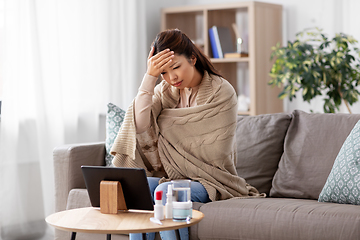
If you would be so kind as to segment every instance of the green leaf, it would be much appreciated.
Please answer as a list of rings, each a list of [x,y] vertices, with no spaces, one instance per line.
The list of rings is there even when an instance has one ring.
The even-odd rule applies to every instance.
[[[303,96],[305,96],[308,91],[308,88],[306,86],[303,90],[303,94],[302,92]]]
[[[284,92],[281,92],[278,96],[279,99],[282,100],[287,96],[287,93],[283,91]]]
[[[344,53],[339,51],[339,52],[336,53],[336,57],[340,58],[344,56],[345,54]]]

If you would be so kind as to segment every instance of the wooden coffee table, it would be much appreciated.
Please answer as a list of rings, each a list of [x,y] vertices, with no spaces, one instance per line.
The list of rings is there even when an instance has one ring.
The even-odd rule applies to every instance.
[[[106,234],[108,240],[111,239],[111,234],[145,233],[143,235],[148,232],[156,232],[170,230],[176,230],[194,225],[201,221],[205,214],[195,210],[194,209],[192,219],[188,222],[175,222],[170,219],[162,220],[163,226],[152,222],[149,219],[154,216],[153,211],[147,211],[129,210],[125,212],[119,211],[118,214],[102,214],[99,208],[87,207],[89,208],[82,208],[63,211],[52,214],[46,218],[46,222],[50,225],[58,229],[72,232],[71,239],[75,240],[77,232],[88,233]]]

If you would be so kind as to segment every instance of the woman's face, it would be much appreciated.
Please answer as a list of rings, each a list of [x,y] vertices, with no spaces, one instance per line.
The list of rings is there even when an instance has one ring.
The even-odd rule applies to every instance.
[[[175,54],[169,67],[166,67],[161,74],[163,79],[171,85],[179,89],[189,88],[194,87],[200,84],[202,77],[195,67],[196,60],[195,56],[190,60],[183,55]]]

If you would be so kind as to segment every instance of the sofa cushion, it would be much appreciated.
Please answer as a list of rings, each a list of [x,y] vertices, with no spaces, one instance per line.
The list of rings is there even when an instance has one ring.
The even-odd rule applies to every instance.
[[[291,120],[291,114],[280,113],[278,114],[269,114],[254,116],[239,116],[237,120],[236,136],[237,142],[237,171],[238,175],[244,178],[251,185],[257,188],[259,192],[269,194],[273,177],[277,169],[278,163],[283,152],[283,146],[285,135]]]
[[[107,166],[111,166],[113,157],[110,153],[111,148],[119,131],[125,116],[125,111],[120,108],[117,106],[111,103],[108,104],[108,109],[106,117],[106,144],[105,142],[106,152],[105,161]]]
[[[69,193],[68,197],[66,210],[74,209],[78,208],[91,207],[91,204],[87,189],[82,189],[78,188],[76,189],[72,189]]]
[[[200,210],[204,213],[205,217],[198,223],[198,233],[199,239],[246,239],[269,240],[287,240],[291,239],[304,240],[314,239],[318,240],[339,239],[359,239],[360,233],[360,229],[359,206],[330,203],[320,203],[315,200],[294,199],[272,198],[234,199],[212,202],[201,206]]]
[[[315,199],[317,200],[330,172],[336,157],[344,141],[354,126],[360,118],[360,114],[335,114],[307,113],[297,110],[293,112],[293,118],[291,122],[285,139],[284,148],[284,152],[273,180],[270,196],[275,197],[285,197]]]
[[[320,194],[319,199],[320,202],[330,202],[360,205],[360,120],[355,126],[345,141],[340,151],[335,160],[334,165],[326,182],[325,185]]]

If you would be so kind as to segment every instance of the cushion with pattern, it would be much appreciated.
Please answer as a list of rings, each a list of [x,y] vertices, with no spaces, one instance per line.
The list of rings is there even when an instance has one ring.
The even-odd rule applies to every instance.
[[[106,140],[105,144],[106,150],[106,154],[105,158],[106,166],[112,166],[112,161],[113,157],[110,153],[111,148],[119,131],[124,119],[125,115],[125,111],[119,107],[111,103],[108,104],[108,109],[106,117]]]
[[[326,182],[319,196],[318,202],[329,202],[347,204],[351,204],[360,205],[360,121],[358,121],[345,141],[340,150],[335,160],[334,164]]]

